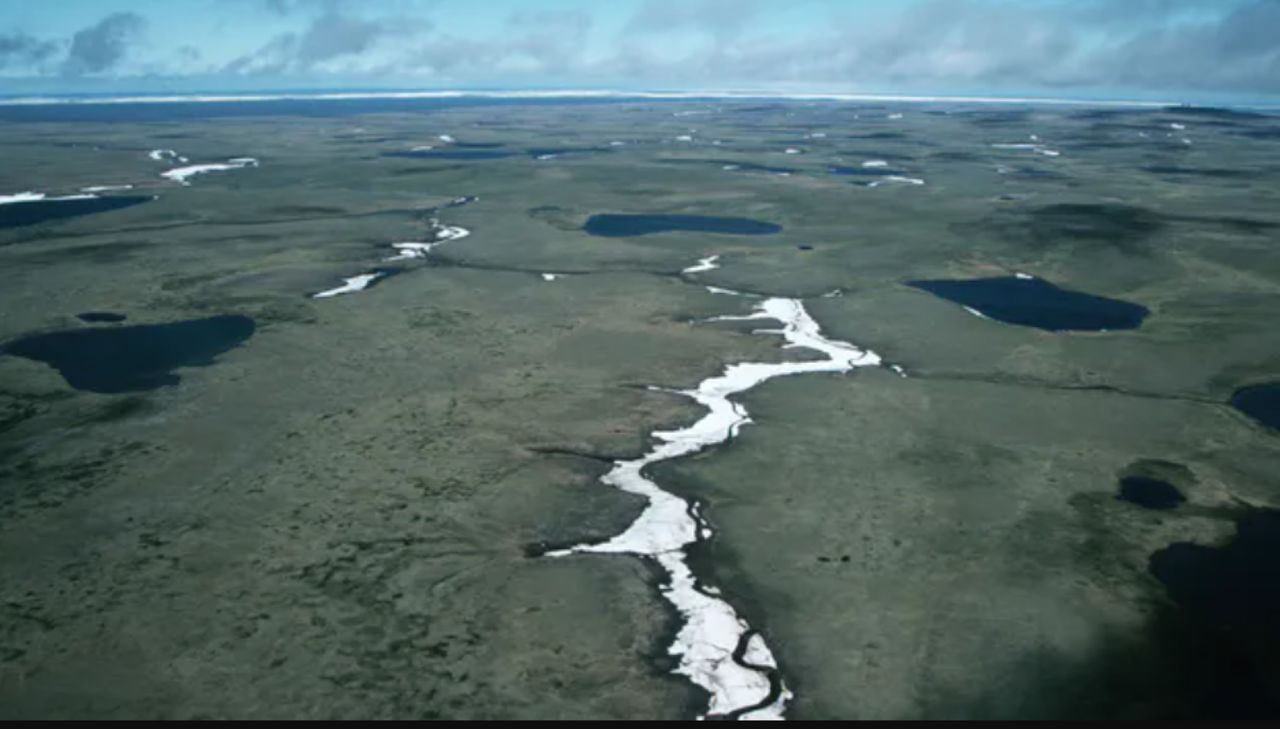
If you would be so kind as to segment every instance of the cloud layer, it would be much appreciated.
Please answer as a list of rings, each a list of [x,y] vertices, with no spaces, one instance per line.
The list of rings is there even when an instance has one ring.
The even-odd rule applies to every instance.
[[[146,19],[135,13],[124,12],[111,14],[93,25],[74,34],[61,71],[65,74],[75,76],[105,72],[113,69],[125,58],[132,45],[138,41],[146,27]]]
[[[231,87],[250,78],[257,84],[466,86],[476,84],[728,88],[778,87],[841,90],[912,91],[1035,89],[1058,94],[1087,88],[1156,92],[1223,91],[1280,96],[1280,0],[920,0],[901,4],[822,0],[618,0],[609,4],[572,0],[508,4],[499,12],[476,3],[467,11],[476,22],[460,25],[437,4],[404,0],[393,5],[327,0],[219,0],[220,7],[234,10],[235,23],[284,26],[250,47],[228,52],[227,43],[193,34],[167,49],[147,36],[148,20],[135,12],[113,13],[64,38],[42,38],[19,32],[0,34],[0,72],[13,76],[72,78],[90,76],[194,78]],[[153,54],[147,63],[134,62],[144,48]]]

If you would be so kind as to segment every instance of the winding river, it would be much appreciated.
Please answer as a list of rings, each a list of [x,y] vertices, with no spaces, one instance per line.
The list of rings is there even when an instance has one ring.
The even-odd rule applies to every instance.
[[[851,344],[826,339],[800,300],[773,298],[761,301],[751,315],[719,317],[711,321],[778,321],[782,328],[761,330],[756,333],[779,335],[785,340],[785,349],[808,349],[825,355],[825,359],[802,362],[733,364],[721,374],[703,381],[696,389],[674,393],[693,399],[708,410],[707,415],[686,429],[651,434],[660,444],[640,459],[619,462],[601,479],[605,484],[646,498],[649,506],[625,532],[603,544],[589,544],[547,554],[550,558],[580,554],[631,554],[655,560],[666,572],[669,580],[661,590],[684,621],[669,652],[681,658],[677,671],[711,694],[710,704],[703,718],[782,719],[792,695],[781,679],[777,662],[762,636],[751,628],[715,588],[695,576],[688,562],[686,547],[710,539],[713,530],[698,512],[697,505],[668,492],[644,475],[648,466],[684,457],[732,440],[742,427],[752,422],[744,406],[730,399],[770,380],[791,375],[850,372],[855,369],[883,365],[879,356]]]

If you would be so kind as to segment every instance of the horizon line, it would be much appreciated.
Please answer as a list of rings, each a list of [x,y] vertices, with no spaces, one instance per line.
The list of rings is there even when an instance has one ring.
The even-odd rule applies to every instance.
[[[1158,100],[1094,99],[1065,97],[890,94],[876,93],[735,91],[730,90],[664,91],[643,90],[637,91],[574,89],[548,90],[521,89],[501,90],[462,89],[401,91],[350,91],[215,93],[164,94],[78,95],[59,94],[0,97],[0,106],[106,105],[184,103],[257,103],[274,101],[415,100],[444,99],[560,99],[719,100],[853,101],[864,102],[1008,104],[1066,106],[1097,106],[1127,108],[1166,108],[1192,105],[1182,101]]]

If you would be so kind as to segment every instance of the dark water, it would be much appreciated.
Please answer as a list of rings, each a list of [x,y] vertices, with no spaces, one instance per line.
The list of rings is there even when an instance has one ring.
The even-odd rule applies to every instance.
[[[398,267],[377,267],[368,272],[379,277],[369,284],[370,288],[386,281],[386,280],[404,273],[405,269]]]
[[[1237,535],[1232,542],[1220,548],[1178,542],[1153,554],[1149,562],[1149,572],[1164,586],[1170,599],[1181,609],[1186,627],[1182,642],[1196,645],[1201,654],[1188,669],[1193,671],[1201,710],[1220,718],[1275,718],[1280,715],[1280,526],[1280,511],[1262,510],[1250,512],[1237,521]]]
[[[1002,110],[996,111],[965,112],[953,115],[978,126],[1002,126],[1022,124],[1030,122],[1032,115],[1030,111],[1022,110]]]
[[[905,172],[887,167],[859,167],[837,166],[830,166],[828,169],[829,174],[845,176],[875,177],[902,176],[906,174]]]
[[[1207,216],[1182,215],[1171,218],[1176,221],[1196,225],[1209,225],[1218,226],[1242,233],[1257,234],[1264,234],[1280,226],[1272,221],[1224,216]]]
[[[733,166],[737,169],[731,171],[757,172],[773,174],[797,174],[798,170],[794,168],[780,167],[751,163],[730,162],[727,161],[714,163],[723,167]]]
[[[1043,280],[1005,277],[962,281],[914,281],[907,284],[953,302],[972,308],[993,319],[1006,323],[1037,328],[1049,331],[1103,331],[1137,329],[1150,313],[1145,307],[1132,303],[1061,289]]]
[[[583,228],[588,234],[604,237],[626,237],[683,231],[735,235],[775,235],[782,231],[781,226],[766,222],[743,218],[686,215],[642,214],[605,214],[592,216]]]
[[[46,363],[59,371],[70,386],[78,390],[107,394],[145,391],[178,384],[181,378],[172,371],[179,367],[209,366],[217,356],[242,344],[254,334],[256,324],[249,317],[231,315],[166,324],[109,328],[90,328],[34,335],[4,344],[1,353]]]
[[[48,200],[5,204],[0,206],[0,229],[28,226],[46,222],[108,212],[127,208],[153,201],[151,196],[119,196],[64,200]]]
[[[1196,168],[1171,165],[1152,165],[1143,167],[1143,171],[1157,175],[1179,177],[1204,177],[1214,179],[1236,179],[1250,177],[1249,173],[1243,170],[1228,168]]]
[[[1241,389],[1232,397],[1232,405],[1239,410],[1255,420],[1272,429],[1280,430],[1280,382]]]
[[[1118,499],[1152,510],[1174,510],[1187,501],[1184,495],[1173,485],[1161,480],[1138,476],[1132,476],[1121,479]]]
[[[1280,126],[1266,128],[1252,129],[1239,131],[1237,134],[1251,139],[1269,141],[1280,140]]]
[[[1015,167],[1005,173],[1008,177],[1020,179],[1035,180],[1059,180],[1066,179],[1067,176],[1059,172],[1031,167]]]
[[[873,133],[859,134],[849,135],[848,139],[875,140],[893,140],[906,139],[908,135],[898,132],[875,132]]]
[[[603,150],[592,148],[582,147],[576,148],[532,148],[527,150],[528,156],[535,158],[546,156],[553,156],[558,157],[562,156],[588,154],[601,152]]]
[[[869,160],[883,160],[893,162],[910,162],[916,158],[912,155],[901,153],[881,150],[867,149],[852,149],[839,152],[842,157],[863,158]],[[966,160],[975,158],[975,156],[965,153],[962,158]]]
[[[478,161],[502,159],[514,157],[517,153],[505,150],[467,149],[450,149],[446,148],[420,151],[406,151],[385,153],[383,157],[418,159],[460,160]]]
[[[1200,123],[1204,123],[1204,119],[1213,119],[1235,121],[1251,121],[1269,119],[1268,115],[1255,112],[1217,107],[1197,106],[1171,106],[1165,108],[1165,111],[1182,115],[1200,118]]]
[[[712,166],[722,169],[733,167],[729,171],[755,172],[775,174],[796,174],[800,171],[796,168],[782,167],[723,159],[696,160],[692,159],[682,159],[678,160],[663,160],[663,163],[683,165],[703,165]]]
[[[117,323],[127,321],[127,315],[105,312],[87,312],[76,315],[78,319],[88,323]]]

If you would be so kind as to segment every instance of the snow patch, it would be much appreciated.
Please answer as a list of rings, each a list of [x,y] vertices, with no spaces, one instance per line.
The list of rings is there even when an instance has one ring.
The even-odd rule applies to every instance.
[[[175,161],[179,163],[184,164],[188,162],[188,158],[179,155],[175,150],[169,149],[157,149],[151,151],[148,155],[151,160],[160,162],[167,161]]]
[[[259,166],[259,162],[253,158],[232,158],[225,163],[194,165],[172,169],[161,174],[162,177],[178,182],[185,186],[190,186],[189,178],[196,176],[213,172],[227,171]]]
[[[330,290],[316,294],[312,297],[317,300],[333,298],[362,291],[366,289],[378,280],[385,277],[387,273],[370,273],[344,279],[344,285]]]
[[[126,191],[134,189],[133,184],[123,184],[121,185],[112,185],[94,186],[82,188],[80,192],[89,193],[109,192],[118,191]]]
[[[925,180],[919,178],[915,178],[894,175],[887,176],[879,180],[873,181],[866,185],[870,188],[877,188],[891,183],[912,185],[917,186],[922,186],[926,184]]]
[[[685,269],[681,272],[684,274],[697,274],[715,270],[721,267],[719,265],[720,256],[716,255],[702,259],[695,265]]]
[[[707,286],[705,290],[714,295],[723,295],[739,297],[747,296],[747,294],[728,289],[711,286]]]
[[[992,144],[991,146],[996,149],[1011,150],[1022,150],[1031,151],[1049,157],[1060,157],[1062,153],[1039,143],[1014,143],[1012,144]]]
[[[42,193],[28,192],[23,192],[10,195],[0,195],[0,205],[40,201],[46,199],[46,195]]]
[[[26,192],[9,195],[0,195],[0,205],[7,204],[18,204],[34,202],[52,202],[76,200],[91,199],[96,199],[98,196],[94,194],[86,194],[72,195],[57,197],[48,197],[45,193]]]

